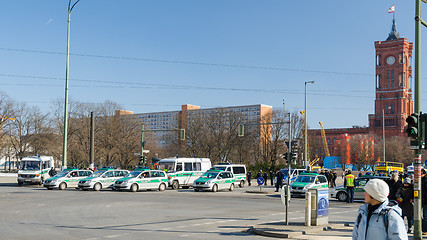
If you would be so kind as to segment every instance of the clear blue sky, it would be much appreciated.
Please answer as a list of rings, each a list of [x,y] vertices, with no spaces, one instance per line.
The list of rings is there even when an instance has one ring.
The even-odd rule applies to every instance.
[[[315,80],[316,84],[308,86],[308,119],[310,128],[319,128],[318,122],[322,121],[326,129],[368,125],[368,114],[374,113],[375,59],[374,41],[385,41],[391,29],[392,15],[388,13],[388,8],[395,3],[397,29],[402,37],[414,43],[414,1],[353,1],[331,0],[326,1],[238,0],[81,0],[74,9],[71,16],[70,75],[69,94],[71,99],[84,102],[99,103],[109,100],[122,104],[124,109],[137,113],[179,110],[182,104],[195,104],[203,108],[257,104],[265,104],[282,109],[282,98],[286,101],[286,110],[299,111],[304,109],[304,81]],[[67,15],[67,0],[2,0],[0,4],[0,89],[17,101],[39,106],[42,111],[49,112],[52,100],[64,98]],[[422,49],[422,68],[427,69],[427,46]],[[426,46],[427,29],[422,27],[422,44]],[[422,97],[421,109],[427,109],[427,97]],[[426,94],[426,84],[422,84],[422,94]],[[422,80],[427,79],[425,70],[422,74]]]

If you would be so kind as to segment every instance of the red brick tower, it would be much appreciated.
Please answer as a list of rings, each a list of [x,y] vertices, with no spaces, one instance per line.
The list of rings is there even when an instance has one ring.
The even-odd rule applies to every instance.
[[[383,132],[383,110],[384,112],[384,126],[386,137],[395,136],[405,136],[405,118],[413,112],[412,89],[412,56],[413,44],[408,42],[406,38],[400,38],[395,26],[395,18],[393,21],[392,30],[386,41],[379,41],[375,42],[376,56],[376,74],[375,83],[376,87],[375,114],[369,114],[369,129],[381,137]]]

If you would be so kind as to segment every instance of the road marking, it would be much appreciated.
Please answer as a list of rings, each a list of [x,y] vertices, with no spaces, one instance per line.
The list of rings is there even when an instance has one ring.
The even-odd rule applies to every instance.
[[[105,238],[112,238],[121,237],[121,235],[111,235],[109,236],[105,236]]]

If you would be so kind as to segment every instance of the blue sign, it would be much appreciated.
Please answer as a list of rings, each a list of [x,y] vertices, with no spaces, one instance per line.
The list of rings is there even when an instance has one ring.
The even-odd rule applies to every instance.
[[[318,190],[317,193],[317,216],[319,217],[324,216],[328,216],[329,199],[328,198],[329,194],[329,190]]]
[[[265,181],[264,182],[264,178],[260,177],[257,179],[258,186],[259,185],[263,185]]]

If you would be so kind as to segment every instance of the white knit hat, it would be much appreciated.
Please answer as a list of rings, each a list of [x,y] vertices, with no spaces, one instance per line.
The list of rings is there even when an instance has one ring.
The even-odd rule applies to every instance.
[[[382,180],[378,179],[372,179],[368,181],[369,182],[365,185],[364,189],[371,197],[379,201],[380,202],[384,202],[389,194],[389,188],[386,182]]]

